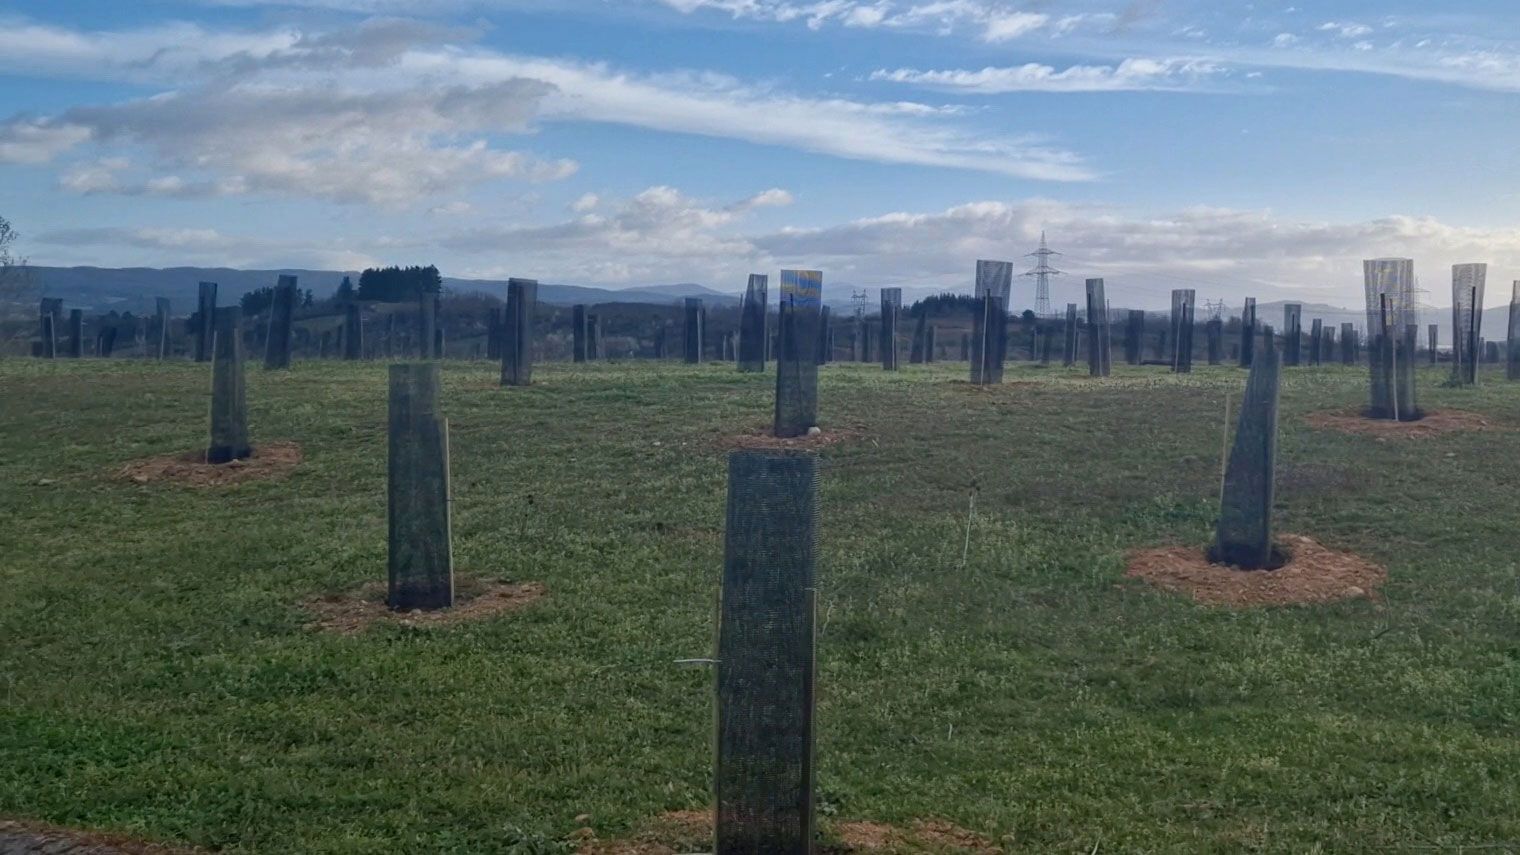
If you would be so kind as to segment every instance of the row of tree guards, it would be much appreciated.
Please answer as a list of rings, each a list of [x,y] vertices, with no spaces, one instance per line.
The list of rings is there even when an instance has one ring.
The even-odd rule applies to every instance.
[[[972,382],[999,382],[1002,362],[1027,349],[1027,359],[1050,365],[1058,347],[1062,365],[1076,365],[1083,338],[1092,374],[1106,376],[1113,350],[1108,338],[1113,321],[1101,279],[1088,280],[1085,312],[1072,302],[1059,321],[1007,318],[1012,271],[1009,262],[978,261],[970,332],[960,334],[959,359],[973,364]],[[1417,344],[1412,262],[1408,259],[1367,260],[1367,341],[1362,341],[1354,324],[1328,325],[1316,318],[1306,333],[1300,304],[1286,304],[1282,332],[1284,365],[1354,364],[1365,347],[1370,361],[1413,366],[1420,357]],[[1122,353],[1129,364],[1163,364],[1178,372],[1189,371],[1198,352],[1194,339],[1201,328],[1209,365],[1230,360],[1249,368],[1261,328],[1254,299],[1246,299],[1238,324],[1238,340],[1226,341],[1226,323],[1218,317],[1199,323],[1194,289],[1174,289],[1169,320],[1154,337],[1145,312],[1131,309],[1123,319]],[[829,362],[846,345],[848,359],[897,369],[901,359],[899,329],[903,309],[901,288],[882,289],[879,315],[873,322],[860,316],[840,324],[826,306],[820,308],[819,362]],[[1500,362],[1500,344],[1481,339],[1481,310],[1486,264],[1454,266],[1452,367],[1455,384],[1476,383],[1479,361]],[[737,332],[718,334],[713,351],[747,371],[763,370],[778,344],[771,328],[765,275],[752,275],[742,302]],[[299,293],[293,276],[280,276],[262,322],[249,332],[270,369],[289,366],[295,348],[294,312]],[[437,323],[438,293],[423,292],[415,304],[415,330],[397,326],[398,313],[387,312],[383,331],[385,357],[410,354],[425,359],[443,354],[443,331]],[[86,355],[85,319],[82,310],[71,310],[65,320],[60,299],[43,299],[35,354],[46,357]],[[365,346],[364,306],[351,300],[336,305],[338,321],[320,334],[320,352],[357,360],[378,354]],[[605,324],[585,305],[573,307],[571,359],[578,362],[609,358]],[[678,355],[687,362],[703,362],[711,347],[706,308],[701,299],[687,298],[679,327]],[[509,320],[510,307],[489,310],[484,347],[487,359],[501,359],[503,342],[520,339],[513,329],[532,335],[536,302],[520,319]],[[201,283],[190,330],[195,360],[209,361],[218,285]],[[953,348],[925,311],[920,311],[908,347],[911,363],[932,362]],[[170,303],[158,297],[154,318],[134,332],[142,354],[166,358],[170,353]],[[1520,297],[1512,297],[1507,376],[1520,379]],[[101,318],[94,353],[112,356],[120,327]],[[1434,364],[1438,356],[1437,326],[1428,326],[1424,358]],[[663,326],[655,335],[654,357],[672,355]]]
[[[728,460],[725,534],[716,650],[694,662],[713,667],[717,710],[714,785],[717,853],[805,853],[811,851],[816,813],[814,776],[815,642],[820,469],[815,455],[805,451],[733,451]],[[440,409],[440,362],[430,359],[388,366],[388,605],[397,610],[450,608],[455,602],[451,536],[448,424]],[[1221,489],[1221,507],[1210,557],[1241,570],[1271,569],[1284,560],[1274,547],[1272,517],[1279,387],[1284,355],[1270,326],[1250,333],[1247,359],[1250,369]],[[797,436],[817,421],[817,343],[823,331],[822,273],[808,270],[782,270],[780,280],[775,351],[771,355],[754,342],[765,342],[767,277],[751,276],[743,318],[751,345],[739,344],[737,358],[743,371],[763,370],[770,355],[777,360],[775,426],[777,436]],[[210,463],[249,456],[240,309],[233,307],[210,311],[213,370]],[[1002,270],[991,269],[977,301],[977,325],[968,344],[973,381],[994,384],[1001,377],[1006,334]],[[529,319],[536,300],[536,282],[512,280],[505,310],[500,354],[504,386],[526,386],[533,377]],[[1092,373],[1107,373],[1103,281],[1088,280],[1089,360]],[[1412,341],[1379,334],[1371,345],[1401,379],[1398,356]],[[1181,295],[1174,341],[1186,335],[1192,310],[1191,295]],[[1396,329],[1390,298],[1379,292],[1381,329]],[[883,298],[883,326],[896,323],[900,294]],[[701,306],[686,304],[687,329],[703,323]],[[1400,396],[1394,412],[1402,412],[1405,391],[1397,380],[1388,393]]]

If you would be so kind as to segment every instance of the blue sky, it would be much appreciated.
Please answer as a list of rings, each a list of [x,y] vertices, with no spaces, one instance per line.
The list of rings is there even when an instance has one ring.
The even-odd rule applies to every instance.
[[[1196,287],[1204,298],[1306,299],[1356,305],[1362,257],[1413,256],[1432,304],[1445,305],[1451,263],[1490,262],[1489,302],[1502,302],[1520,271],[1520,109],[1520,20],[1509,1],[1423,2],[1244,3],[1185,0],[400,0],[27,2],[0,10],[0,212],[20,229],[33,264],[303,266],[349,269],[375,263],[435,262],[449,274],[616,286],[691,281],[737,291],[746,273],[796,265],[824,269],[826,287],[897,285],[967,289],[976,258],[1022,258],[1045,228],[1063,257],[1056,301],[1072,300],[1083,276],[1105,276],[1110,294],[1159,305],[1170,287]]]

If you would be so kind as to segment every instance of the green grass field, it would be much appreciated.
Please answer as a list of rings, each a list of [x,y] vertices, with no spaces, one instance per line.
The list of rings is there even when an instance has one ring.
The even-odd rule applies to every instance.
[[[542,365],[531,390],[500,390],[488,363],[447,364],[443,407],[451,428],[456,570],[463,575],[545,583],[548,598],[511,616],[445,627],[380,626],[351,637],[307,630],[304,601],[385,577],[385,365],[303,364],[284,374],[248,369],[253,440],[297,440],[307,459],[288,479],[212,490],[113,479],[124,462],[204,446],[210,368],[188,364],[0,360],[0,814],[236,852],[554,852],[585,812],[604,839],[631,832],[662,812],[708,805],[711,773],[711,674],[672,663],[709,654],[721,559],[726,437],[767,424],[774,380],[715,365]],[[1244,373],[1221,367],[1182,377],[1123,366],[1106,382],[1016,363],[996,391],[969,389],[962,363],[902,370],[835,364],[821,371],[822,421],[860,434],[823,452],[817,788],[828,820],[948,820],[1024,852],[1321,852],[1520,847],[1520,500],[1520,386],[1489,372],[1478,389],[1440,389],[1444,370],[1421,376],[1422,405],[1481,411],[1506,429],[1387,441],[1309,430],[1303,413],[1364,403],[1365,368],[1286,369],[1282,398],[1278,528],[1380,560],[1391,571],[1384,602],[1241,611],[1205,607],[1122,579],[1126,549],[1168,543],[1205,545],[1216,513],[1223,396],[1243,388]],[[975,483],[977,512],[964,565],[968,496]]]

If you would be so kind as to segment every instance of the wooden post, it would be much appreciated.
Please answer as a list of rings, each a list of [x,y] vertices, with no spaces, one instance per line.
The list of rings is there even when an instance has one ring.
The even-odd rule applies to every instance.
[[[235,306],[217,310],[212,334],[214,351],[210,424],[210,443],[205,454],[207,463],[218,464],[249,457],[251,453],[248,437],[245,378],[241,331],[241,309]]]
[[[436,362],[391,364],[389,374],[388,545],[388,606],[398,610],[446,608],[452,606],[454,596],[451,552],[448,435],[447,422],[437,413],[441,370]]]

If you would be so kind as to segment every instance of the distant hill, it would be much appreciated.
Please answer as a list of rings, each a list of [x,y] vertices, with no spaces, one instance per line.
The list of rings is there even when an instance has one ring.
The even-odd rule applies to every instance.
[[[357,283],[360,271],[331,271],[300,269],[254,270],[184,267],[168,268],[29,267],[30,274],[43,295],[63,299],[66,308],[82,308],[89,312],[130,311],[138,313],[151,312],[154,297],[169,297],[175,314],[188,314],[196,299],[199,281],[217,282],[219,303],[233,303],[247,292],[275,284],[279,275],[296,275],[300,289],[311,289],[318,298],[330,295],[347,275]],[[540,283],[538,300],[553,305],[617,302],[669,305],[687,296],[700,297],[714,305],[739,302],[738,294],[726,294],[692,283],[613,289]],[[481,280],[444,277],[445,288],[461,292],[481,292],[505,298],[507,280]]]

